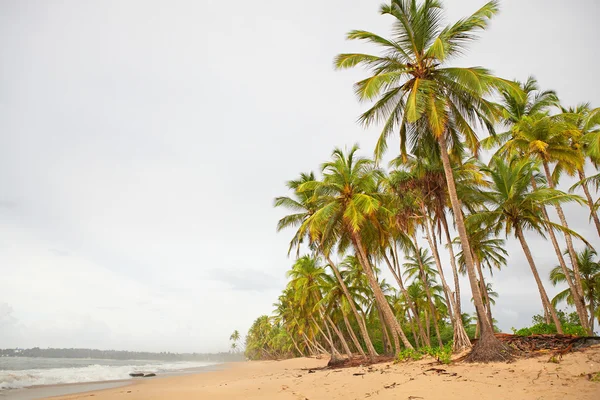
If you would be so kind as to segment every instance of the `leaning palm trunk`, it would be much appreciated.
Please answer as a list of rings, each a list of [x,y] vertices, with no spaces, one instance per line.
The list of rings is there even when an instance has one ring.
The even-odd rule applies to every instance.
[[[388,355],[394,351],[390,350],[391,346],[392,346],[385,319],[382,314],[378,307],[376,307],[377,309],[382,335],[382,339],[384,351],[384,354]]]
[[[297,343],[292,334],[288,332],[289,336],[292,341],[295,348],[302,357],[306,357],[305,356],[304,352],[300,349]]]
[[[517,236],[520,242],[529,264],[535,279],[536,283],[538,287],[544,308],[549,310],[558,333],[562,334],[563,332],[561,324],[557,316],[556,311],[553,305],[551,304],[539,275],[528,245],[525,239],[522,231],[520,227],[516,226],[515,228]]]
[[[349,346],[342,333],[328,315],[327,320],[338,337],[348,357],[348,359],[352,359],[352,352],[349,347]]]
[[[448,310],[451,317],[453,328],[453,350],[458,351],[471,348],[471,343],[462,323],[462,319],[455,302],[451,291],[445,279],[436,241],[432,233],[431,220],[425,216],[425,227],[428,241],[433,253],[436,265],[442,283],[447,303],[448,301]]]
[[[442,213],[441,220],[442,224],[444,228],[445,234],[453,275],[455,290],[455,297],[456,310],[457,314],[461,319],[462,312],[461,308],[460,289],[458,271],[456,264],[456,260],[452,244],[452,240],[450,234],[448,224],[445,213]]]
[[[587,312],[585,308],[583,290],[583,285],[581,280],[581,276],[576,254],[571,235],[566,231],[564,235],[575,277],[575,289],[583,305],[582,311],[586,317],[581,322],[583,328],[587,331],[589,331]],[[555,185],[550,170],[548,163],[544,160],[543,165],[547,180],[550,188],[554,189]],[[559,204],[555,204],[555,208],[563,227],[568,228],[568,224],[562,208]]]
[[[324,254],[336,277],[341,287],[354,315],[360,330],[362,336],[368,351],[370,357],[372,358],[378,355],[373,345],[364,321],[359,314],[353,299],[336,265],[332,261],[328,255],[322,250],[321,252]],[[365,354],[361,350],[361,354]]]
[[[474,263],[462,212],[461,204],[458,198],[452,170],[447,150],[448,149],[445,134],[443,133],[437,137],[440,148],[440,153],[444,169],[448,191],[465,260],[465,264],[471,288],[478,319],[481,324],[481,337],[473,348],[469,358],[470,361],[485,361],[483,362],[506,360],[507,358],[506,354],[508,350],[495,336],[493,328],[487,318],[477,281],[476,276]]]
[[[434,303],[432,298],[428,280],[426,275],[424,269],[420,255],[419,247],[417,241],[416,233],[414,233],[413,240],[414,240],[415,252],[417,256],[421,280],[423,284],[432,317],[439,347],[442,348],[443,346],[439,329],[437,313],[437,310]]]
[[[480,260],[475,256],[473,256],[474,261],[476,266],[479,277],[480,285],[480,289],[484,297],[486,308],[486,313],[491,324],[493,327],[493,320],[491,310],[491,304],[488,292],[487,291],[487,287],[481,266]]]
[[[358,339],[351,325],[345,312],[342,309],[342,313],[344,320],[345,325],[348,332],[354,345],[357,350],[362,356],[366,356]]]
[[[587,318],[587,314],[585,311],[585,302],[581,297],[571,277],[571,273],[567,266],[554,231],[550,225],[547,225],[547,231],[558,259],[561,268],[565,276],[566,281],[572,294],[577,313],[579,317],[580,321]],[[542,215],[546,221],[550,221],[548,213],[544,205],[542,208]],[[534,179],[531,179],[533,190],[537,189],[537,185]],[[592,334],[593,330],[588,330],[587,333]]]
[[[586,176],[582,167],[578,172],[580,180],[583,181],[581,185],[587,200],[588,207],[590,208],[590,214],[594,222],[599,236],[600,236],[600,220],[594,207],[594,202],[590,193],[589,188],[585,180]]]
[[[331,357],[334,359],[342,356],[339,352],[335,347],[328,325],[325,320],[324,325],[326,329],[327,333],[327,334],[324,333],[317,322],[314,318],[312,318],[315,325],[320,334],[322,335],[331,348]]]
[[[402,293],[403,294],[412,313],[408,313],[410,322],[414,327],[415,319],[419,330],[419,333],[422,338],[422,342],[426,340],[424,329],[417,312],[414,303],[410,297],[407,290],[403,284],[401,277],[399,273],[395,271],[389,259],[384,252],[384,258],[391,272],[398,284]],[[430,343],[427,342],[426,346],[430,346]],[[415,343],[418,345],[415,336]],[[394,262],[396,262],[395,255],[394,257]],[[413,332],[414,335],[414,329]]]
[[[374,294],[374,296],[378,306],[382,312],[386,321],[392,329],[392,337],[396,349],[400,348],[398,337],[399,335],[405,347],[409,349],[414,349],[402,329],[395,317],[388,302],[379,285],[375,276],[359,234],[355,232],[352,232],[352,240],[360,263],[367,277]]]

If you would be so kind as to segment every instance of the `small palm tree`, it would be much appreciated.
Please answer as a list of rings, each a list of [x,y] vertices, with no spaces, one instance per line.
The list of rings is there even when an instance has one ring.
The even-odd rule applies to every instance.
[[[584,291],[584,297],[587,303],[590,317],[589,322],[590,327],[593,333],[594,325],[594,319],[597,318],[600,323],[599,304],[600,306],[600,263],[596,258],[597,252],[587,247],[577,254]],[[571,291],[568,288],[560,292],[552,299],[552,304],[556,306],[560,301],[566,301],[568,305],[573,305],[574,299]],[[550,273],[550,279],[553,285],[566,282],[566,277],[560,266],[555,266]],[[569,270],[570,275],[574,274],[573,270]]]
[[[240,339],[240,335],[238,330],[234,330],[232,334],[230,336],[231,346],[232,352],[237,352],[238,344],[238,343]]]

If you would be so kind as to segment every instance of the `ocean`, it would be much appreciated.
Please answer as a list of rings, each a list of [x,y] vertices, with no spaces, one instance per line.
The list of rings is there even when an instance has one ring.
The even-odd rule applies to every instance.
[[[5,397],[15,389],[20,389],[37,386],[124,380],[131,379],[130,373],[135,372],[154,373],[158,376],[196,373],[218,363],[212,362],[170,362],[146,360],[122,360],[88,359],[47,358],[8,357],[0,357],[0,398]],[[134,378],[138,379],[149,379],[147,378]]]

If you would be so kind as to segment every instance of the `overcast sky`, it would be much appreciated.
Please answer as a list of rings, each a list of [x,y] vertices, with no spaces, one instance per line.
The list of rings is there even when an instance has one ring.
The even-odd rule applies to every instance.
[[[354,122],[367,105],[356,102],[351,84],[365,75],[362,71],[334,72],[331,59],[339,52],[368,50],[362,45],[344,41],[346,31],[363,28],[387,35],[390,19],[377,15],[379,1],[352,0],[162,1],[48,1],[0,0],[0,299],[0,347],[86,347],[160,351],[226,351],[229,334],[235,329],[245,332],[256,317],[269,312],[285,282],[285,273],[291,262],[286,255],[291,232],[275,233],[275,224],[284,211],[272,209],[272,198],[285,193],[284,182],[326,161],[333,148],[360,142],[364,156],[371,154],[379,128],[364,130]],[[567,106],[584,101],[600,106],[598,1],[504,0],[501,13],[466,57],[457,61],[461,65],[484,65],[502,77],[524,79],[533,73],[543,88],[554,88]],[[511,239],[509,267],[494,276],[494,288],[501,294],[494,311],[502,329],[525,325],[542,306],[520,247]],[[531,245],[543,277],[556,262],[550,243],[531,234]],[[566,211],[573,228],[599,243],[583,208],[571,207]],[[484,3],[480,0],[446,0],[450,20],[470,14]],[[464,303],[470,303],[470,290],[464,290]]]

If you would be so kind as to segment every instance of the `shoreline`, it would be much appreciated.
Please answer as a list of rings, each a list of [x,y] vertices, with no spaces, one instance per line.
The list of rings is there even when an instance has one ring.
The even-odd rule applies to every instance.
[[[145,383],[152,380],[194,375],[199,375],[213,371],[218,371],[231,363],[220,363],[201,367],[190,368],[177,371],[170,371],[161,373],[153,377],[133,377],[125,379],[95,381],[81,382],[60,383],[44,385],[35,385],[23,388],[13,389],[7,389],[0,391],[0,400],[6,399],[15,400],[32,400],[61,397],[61,396],[78,395],[86,393],[93,393],[111,389],[134,386],[140,383]]]
[[[52,397],[51,400],[79,400],[91,397],[100,400],[118,400],[125,395],[128,400],[176,399],[187,400],[202,398],[221,400],[248,399],[333,400],[345,400],[371,398],[382,399],[402,399],[411,398],[457,400],[495,400],[499,399],[546,400],[573,399],[590,400],[600,398],[600,383],[589,379],[600,372],[600,346],[593,346],[582,351],[566,354],[559,363],[548,362],[549,353],[508,363],[472,364],[460,363],[441,365],[431,358],[396,364],[389,362],[379,364],[338,369],[324,369],[329,358],[300,358],[278,361],[258,361],[223,364],[221,369],[202,373],[156,378],[146,381],[137,381],[127,386]]]

